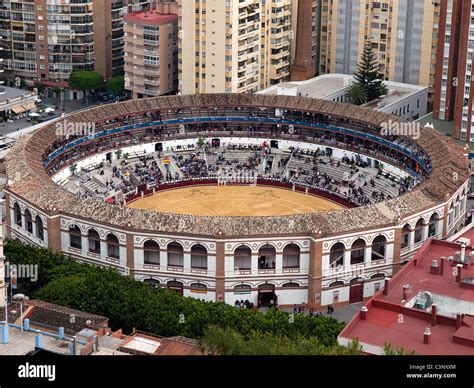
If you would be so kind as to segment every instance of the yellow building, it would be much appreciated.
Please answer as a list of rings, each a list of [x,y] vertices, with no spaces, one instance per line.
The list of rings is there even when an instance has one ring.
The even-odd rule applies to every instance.
[[[228,1],[218,0],[179,0],[179,89],[183,94],[194,93],[236,93],[255,92],[268,86],[288,80],[291,61],[291,46],[295,36],[292,30],[292,7],[294,0],[267,1],[253,0]]]

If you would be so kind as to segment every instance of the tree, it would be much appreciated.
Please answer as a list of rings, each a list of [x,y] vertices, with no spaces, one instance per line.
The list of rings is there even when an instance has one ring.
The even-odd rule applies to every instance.
[[[41,83],[35,83],[33,87],[37,89],[39,94],[43,93],[45,89],[45,85]]]
[[[355,84],[359,85],[365,89],[367,94],[367,103],[378,98],[383,95],[387,94],[388,90],[382,79],[379,78],[378,67],[378,63],[370,41],[365,44],[361,59],[361,60],[357,66],[357,70],[354,74]]]
[[[79,70],[71,73],[68,81],[70,86],[71,87],[78,90],[84,91],[85,95],[86,103],[87,101],[88,95],[91,91],[95,91],[103,87],[103,83],[104,81],[102,76],[100,73],[93,71]]]
[[[205,142],[203,138],[201,137],[199,137],[196,144],[198,145],[196,146],[200,149],[202,149],[203,145],[204,147]]]
[[[77,169],[77,164],[74,164],[69,167],[70,172],[74,175],[76,173]]]
[[[362,105],[366,103],[368,98],[367,91],[363,86],[355,82],[353,82],[349,87],[346,92],[345,97],[346,97],[346,101],[352,104],[357,105]]]
[[[401,347],[397,349],[392,344],[385,342],[383,352],[384,350],[384,355],[391,355],[389,356],[398,355],[407,355],[412,356],[416,354],[415,351],[409,351]]]
[[[115,94],[116,94],[120,93],[124,91],[124,77],[122,76],[115,76],[108,80],[107,85],[107,90]]]

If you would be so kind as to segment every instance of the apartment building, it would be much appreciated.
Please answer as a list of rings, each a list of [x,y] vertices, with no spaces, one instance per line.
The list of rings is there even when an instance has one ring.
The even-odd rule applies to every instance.
[[[168,94],[176,91],[178,80],[177,74],[178,16],[178,10],[177,3],[160,3],[155,10],[126,14],[124,27],[125,35],[125,88],[131,91],[134,99]]]
[[[267,86],[288,80],[292,54],[291,47],[294,34],[292,30],[292,0],[269,1],[253,0],[226,1],[218,0],[179,0],[179,90],[183,93],[251,93]]]
[[[438,44],[438,54],[436,80],[434,98],[433,117],[442,120],[454,120],[453,138],[460,140],[474,142],[474,115],[472,103],[472,70],[474,47],[474,1],[468,0],[447,0],[442,2],[440,20],[440,32]]]
[[[335,73],[354,74],[366,41],[370,41],[377,55],[381,77],[386,80],[397,82],[427,86],[434,88],[440,7],[441,1],[425,0],[320,0],[321,13],[319,69],[320,73]]]
[[[41,82],[47,86],[67,87],[67,81],[71,72],[78,70],[96,70],[106,79],[123,73],[124,60],[123,17],[130,10],[138,11],[149,7],[150,1],[134,0],[71,0],[67,1],[47,0],[0,0],[0,41],[6,74],[10,79],[23,80],[31,85],[36,82]],[[75,98],[72,94],[66,93],[65,98]]]

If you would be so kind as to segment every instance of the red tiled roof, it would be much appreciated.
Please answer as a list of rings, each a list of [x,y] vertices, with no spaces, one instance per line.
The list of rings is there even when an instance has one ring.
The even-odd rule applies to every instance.
[[[124,20],[127,22],[137,23],[151,25],[162,25],[170,23],[177,22],[178,20],[178,15],[174,14],[161,14],[155,11],[149,11],[145,12],[141,12],[131,13],[125,16]]]
[[[474,316],[468,315],[468,311],[457,311],[462,315],[462,326],[456,329],[456,318],[438,313],[436,326],[431,326],[431,313],[405,306],[406,301],[402,301],[403,297],[403,285],[410,284],[407,296],[408,301],[414,297],[420,292],[429,292],[435,295],[455,299],[459,304],[459,309],[463,310],[462,303],[474,303],[474,290],[460,287],[453,272],[455,264],[451,264],[445,259],[443,275],[430,274],[431,260],[439,260],[441,256],[447,257],[454,256],[456,251],[460,251],[460,244],[436,240],[428,240],[409,263],[403,268],[390,280],[388,295],[384,295],[382,290],[367,302],[368,311],[366,320],[362,320],[358,314],[352,319],[339,335],[340,340],[358,338],[361,343],[383,348],[385,343],[390,343],[398,348],[402,347],[407,350],[414,350],[416,354],[441,354],[474,355]],[[474,277],[474,265],[468,266],[464,265],[461,272],[461,280],[467,278]],[[423,332],[428,326],[431,330],[431,344],[423,344]],[[466,255],[470,255],[473,249],[469,245],[466,249]]]

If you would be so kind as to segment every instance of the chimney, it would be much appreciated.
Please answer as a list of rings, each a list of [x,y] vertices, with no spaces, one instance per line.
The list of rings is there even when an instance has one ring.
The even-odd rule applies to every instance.
[[[402,300],[407,300],[408,298],[408,291],[410,287],[408,284],[405,284],[403,287]]]
[[[447,257],[442,256],[440,259],[439,275],[443,276],[444,272],[444,266],[446,258]]]
[[[434,304],[432,304],[431,313],[431,326],[436,326],[437,316],[437,306]]]
[[[299,0],[298,3],[297,20],[296,47],[295,60],[290,69],[290,73],[291,81],[300,81],[309,79],[314,77],[316,72],[316,67],[313,58],[312,46],[313,40],[312,36],[313,20],[312,14],[313,0]]]
[[[415,268],[417,265],[418,260],[416,259],[413,260],[413,261]]]
[[[390,278],[385,278],[384,283],[383,295],[387,295],[386,296],[389,294],[389,286]]]
[[[466,261],[465,260],[466,247],[466,243],[465,242],[461,242],[460,260],[462,262]]]
[[[433,259],[430,268],[430,274],[437,275],[439,274],[439,268],[438,261],[435,259]]]
[[[459,282],[461,279],[463,265],[461,264],[457,264],[456,267],[456,282]]]
[[[364,306],[363,306],[360,311],[360,312],[359,316],[361,320],[367,320],[367,318],[368,308]]]
[[[428,326],[426,329],[425,327],[424,334],[423,343],[426,344],[430,344],[431,340],[431,330]]]
[[[462,316],[461,314],[457,314],[456,317],[456,329],[459,329],[462,325]]]

